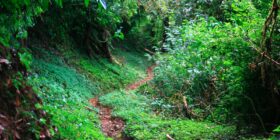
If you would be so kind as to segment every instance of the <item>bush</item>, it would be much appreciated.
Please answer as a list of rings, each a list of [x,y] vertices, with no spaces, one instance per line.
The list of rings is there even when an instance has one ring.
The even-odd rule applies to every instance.
[[[228,5],[223,5],[228,22],[223,22],[219,21],[212,17],[204,18],[199,18],[195,20],[186,22],[181,26],[175,26],[169,29],[168,39],[164,46],[169,47],[169,53],[164,55],[159,54],[157,59],[159,64],[155,71],[154,87],[157,95],[169,102],[176,106],[183,107],[183,96],[187,97],[189,107],[201,118],[208,118],[213,121],[227,123],[244,123],[241,118],[247,122],[252,119],[249,124],[253,124],[259,126],[262,130],[263,124],[262,119],[257,117],[258,113],[263,112],[259,104],[256,110],[254,107],[262,97],[271,100],[266,95],[266,87],[256,88],[257,86],[261,86],[260,81],[257,77],[258,72],[254,64],[255,58],[257,55],[255,51],[252,47],[255,47],[255,42],[260,42],[262,25],[264,20],[260,13],[256,10],[250,1],[235,1]],[[265,118],[265,114],[261,113],[262,118]],[[229,8],[231,12],[228,12]],[[176,109],[174,112],[178,112]]]

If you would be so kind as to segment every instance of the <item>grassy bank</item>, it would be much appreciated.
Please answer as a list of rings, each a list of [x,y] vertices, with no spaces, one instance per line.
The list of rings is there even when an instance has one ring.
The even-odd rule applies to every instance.
[[[120,91],[116,91],[99,98],[102,103],[109,106],[112,106],[114,109],[113,114],[126,120],[127,126],[125,131],[127,135],[134,138],[139,140],[148,139],[156,140],[167,139],[166,135],[169,134],[172,138],[180,140],[191,139],[219,139],[230,138],[234,132],[234,127],[223,126],[214,124],[209,122],[200,122],[192,120],[182,119],[166,118],[163,116],[156,115],[152,110],[151,106],[152,100],[145,96],[135,92]]]
[[[90,58],[74,49],[68,49],[68,51],[63,51],[63,47],[58,50],[46,50],[40,47],[33,46],[32,51],[37,55],[34,55],[32,67],[32,75],[29,77],[30,83],[42,99],[45,105],[37,107],[45,109],[47,113],[51,115],[51,120],[58,129],[60,135],[56,138],[65,139],[109,139],[102,134],[96,109],[90,106],[88,100],[98,95],[117,89],[123,88],[123,87],[139,78],[144,77],[145,73],[145,69],[148,65],[143,54],[137,53],[133,54],[125,51],[115,51],[114,56],[117,61],[122,61],[121,64],[113,64],[104,59],[97,60],[92,58]]]

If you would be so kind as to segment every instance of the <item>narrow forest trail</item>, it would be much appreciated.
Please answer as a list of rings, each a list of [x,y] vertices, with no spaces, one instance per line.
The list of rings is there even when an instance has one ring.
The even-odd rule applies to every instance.
[[[154,69],[156,65],[155,64],[147,68],[146,73],[147,73],[147,77],[134,83],[131,83],[133,84],[127,86],[126,89],[127,91],[131,90],[135,90],[136,89],[147,82],[153,79],[154,75],[153,73],[153,69]]]
[[[127,140],[131,139],[127,137],[122,134],[123,131],[125,127],[125,123],[121,118],[115,117],[112,116],[112,110],[110,107],[102,105],[99,101],[98,97],[96,97],[89,100],[92,106],[99,109],[99,118],[101,122],[101,125],[102,131],[105,135],[114,139],[115,140]],[[134,90],[140,87],[140,86],[153,79],[154,76],[153,71],[156,65],[151,65],[153,66],[148,67],[146,71],[147,75],[144,79],[137,81],[127,86],[125,89],[128,91]]]

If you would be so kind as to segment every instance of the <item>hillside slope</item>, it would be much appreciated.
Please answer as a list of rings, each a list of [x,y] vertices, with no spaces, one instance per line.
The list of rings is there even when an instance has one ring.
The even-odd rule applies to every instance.
[[[30,83],[42,99],[44,103],[44,106],[37,106],[46,110],[51,116],[51,120],[55,126],[57,126],[60,135],[56,138],[69,139],[107,139],[101,131],[100,124],[97,113],[97,109],[90,106],[88,100],[95,96],[124,87],[133,81],[137,79],[145,76],[145,69],[148,64],[143,54],[137,53],[132,54],[125,51],[115,51],[114,58],[122,64],[110,64],[107,60],[103,59],[98,60],[90,58],[74,49],[68,49],[71,51],[63,51],[62,49],[52,50],[43,49],[42,47],[34,45],[32,48],[32,52],[37,55],[33,58],[32,70],[32,74],[30,77]],[[56,131],[54,129],[50,131]]]
[[[88,57],[74,48],[64,48],[47,50],[47,48],[43,49],[35,45],[31,48],[35,55],[33,60],[32,71],[33,74],[30,77],[31,84],[44,102],[44,106],[38,106],[38,108],[43,108],[51,115],[50,119],[57,128],[60,134],[55,138],[64,139],[111,139],[103,133],[101,127],[102,127],[100,119],[98,115],[99,109],[91,106],[88,101],[94,97],[100,97],[100,102],[105,105],[109,106],[113,108],[113,116],[123,118],[126,124],[124,133],[133,139],[165,139],[167,134],[178,139],[215,138],[220,138],[229,135],[233,132],[233,128],[220,126],[210,123],[202,123],[189,120],[174,119],[156,115],[152,110],[153,100],[148,96],[140,94],[134,91],[124,91],[125,88],[137,91],[137,87],[147,83],[141,81],[145,80],[147,67],[152,64],[145,58],[143,53],[116,48],[114,51],[115,64],[101,58],[98,60]],[[151,80],[152,76],[152,68],[146,79]],[[52,131],[56,130],[54,126]]]

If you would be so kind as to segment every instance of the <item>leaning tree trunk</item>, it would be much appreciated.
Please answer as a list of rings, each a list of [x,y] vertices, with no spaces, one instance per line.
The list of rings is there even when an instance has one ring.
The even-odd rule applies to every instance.
[[[93,23],[96,22],[92,20],[91,16],[90,12],[91,13],[90,9],[87,10],[87,15],[89,18],[86,24],[84,39],[84,45],[85,45],[89,56],[97,58],[96,56],[98,55],[108,59],[111,62],[113,62],[112,53],[111,55],[110,46],[110,41],[111,35],[109,31],[105,28],[99,25]]]
[[[102,39],[103,39],[102,41],[98,40],[101,45],[100,46],[100,50],[101,54],[111,62],[113,62],[112,53],[111,55],[110,46],[110,38],[111,36],[109,31],[105,29],[104,28],[102,35]]]
[[[270,119],[273,123],[278,124],[280,123],[280,118],[279,120],[280,113],[280,109],[279,111],[280,105],[280,97],[279,93],[280,93],[278,82],[280,78],[279,75],[280,62],[276,59],[273,56],[273,49],[277,49],[273,47],[274,36],[276,32],[277,19],[279,10],[280,6],[279,8],[278,0],[272,0],[272,6],[267,17],[263,26],[262,33],[262,39],[260,45],[260,49],[256,49],[259,54],[260,52],[259,63],[260,67],[259,67],[261,82],[262,80],[262,85],[269,93],[265,93],[270,95],[270,100],[269,106],[274,110],[275,117]]]

